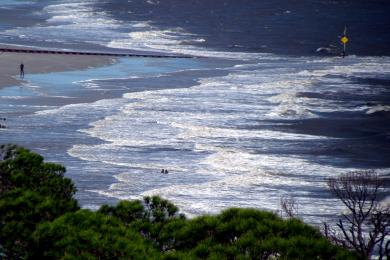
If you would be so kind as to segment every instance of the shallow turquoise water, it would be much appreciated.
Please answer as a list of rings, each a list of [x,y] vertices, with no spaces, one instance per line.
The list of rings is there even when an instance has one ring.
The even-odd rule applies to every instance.
[[[18,0],[2,0],[1,3],[2,6],[7,5],[12,5],[27,4],[32,2],[34,1]]]
[[[116,64],[75,71],[59,72],[35,74],[26,74],[24,79],[28,82],[20,85],[22,86],[17,86],[0,89],[0,97],[17,97],[40,96],[38,95],[47,96],[53,95],[58,96],[76,95],[80,88],[80,83],[86,81],[92,80],[129,78],[136,77],[146,77],[159,74],[168,73],[180,70],[199,68],[201,66],[199,61],[195,59],[168,59],[166,58],[158,60],[149,58],[120,58]]]

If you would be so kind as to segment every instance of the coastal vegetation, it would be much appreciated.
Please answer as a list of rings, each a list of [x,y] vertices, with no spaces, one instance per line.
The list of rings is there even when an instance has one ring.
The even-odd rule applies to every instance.
[[[362,259],[366,257],[332,243],[317,229],[310,226],[295,218],[283,219],[273,213],[252,209],[230,208],[217,215],[207,215],[189,219],[179,212],[178,208],[170,202],[157,196],[143,198],[143,200],[123,201],[114,206],[104,205],[97,211],[81,209],[74,197],[76,190],[71,180],[64,177],[65,169],[62,165],[44,162],[44,157],[23,148],[9,145],[0,147],[0,258],[7,259]]]

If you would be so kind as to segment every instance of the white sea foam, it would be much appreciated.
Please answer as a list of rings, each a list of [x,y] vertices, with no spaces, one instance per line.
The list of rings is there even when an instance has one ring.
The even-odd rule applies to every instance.
[[[160,2],[161,1],[155,0],[146,0],[147,3],[151,5],[158,5]]]
[[[12,100],[25,99],[29,97],[25,96],[21,96],[13,95],[11,96],[0,96],[0,99],[10,99]]]
[[[121,22],[112,18],[104,12],[96,10],[93,5],[96,4],[96,0],[79,1],[67,0],[62,3],[56,3],[46,6],[42,12],[47,15],[51,16],[47,19],[47,24],[41,24],[31,27],[24,27],[16,28],[5,31],[5,34],[13,36],[22,36],[28,39],[42,41],[59,42],[63,43],[70,42],[81,42],[81,41],[100,44],[104,45],[106,43],[117,36],[121,37],[121,33],[116,32],[116,29],[121,28]]]
[[[144,27],[148,27],[148,30],[130,32],[127,37],[123,37],[113,40],[107,44],[108,47],[115,48],[119,48],[146,51],[144,50],[172,53],[179,53],[187,55],[221,58],[245,60],[252,60],[255,58],[277,58],[270,54],[230,52],[215,51],[204,48],[191,46],[187,44],[192,42],[199,43],[205,42],[206,40],[195,35],[188,33],[182,28],[178,27],[165,30],[161,30],[145,22],[143,23]]]
[[[116,20],[112,19],[102,11],[98,12],[93,8],[93,4],[96,2],[92,0],[88,1],[80,2],[73,2],[57,4],[50,5],[44,8],[44,11],[52,16],[46,21],[53,24],[73,24],[78,26],[81,28],[114,28],[118,28],[120,22]]]
[[[52,109],[48,109],[35,112],[36,115],[43,116],[53,115],[57,116],[61,119],[61,115],[66,115],[73,114],[73,115],[73,117],[77,117],[74,114],[78,113],[82,114],[83,113],[92,107],[95,112],[98,113],[105,110],[113,111],[117,108],[113,105],[118,104],[116,105],[124,104],[118,99],[102,99],[104,100],[100,100],[93,103],[85,103],[71,104],[60,107],[59,107]]]
[[[316,191],[326,190],[326,178],[336,175],[346,169],[328,168],[314,165],[298,158],[284,157],[275,157],[263,155],[249,154],[237,151],[225,151],[221,150],[207,158],[202,164],[210,174],[220,173],[218,179],[209,182],[171,185],[149,190],[137,195],[126,192],[134,180],[131,173],[123,173],[116,178],[121,185],[112,185],[109,190],[99,193],[114,197],[127,198],[137,198],[147,195],[160,195],[171,199],[190,215],[202,213],[215,213],[227,207],[237,206],[244,207],[258,207],[269,210],[277,211],[281,196],[287,195],[294,196],[304,208],[306,214],[316,214],[318,205],[321,205],[321,209],[324,214],[331,214],[342,208],[341,204],[332,199],[317,199],[315,206],[310,205],[310,201],[304,201],[311,192]],[[279,175],[278,169],[283,171],[283,167],[287,169],[295,168],[297,176],[287,176],[283,174]],[[315,179],[313,175],[301,176],[303,170],[316,172]]]
[[[216,213],[225,208],[235,206],[261,208],[277,212],[280,198],[284,196],[292,196],[299,202],[301,214],[318,215],[316,214],[333,215],[343,210],[343,205],[335,199],[326,197],[317,198],[314,204],[310,198],[313,193],[326,192],[326,178],[337,176],[341,173],[352,169],[348,169],[319,165],[299,158],[250,154],[238,151],[220,149],[220,151],[211,155],[201,164],[208,173],[214,174],[219,173],[217,180],[198,183],[179,184],[165,186],[148,190],[138,195],[129,192],[137,177],[130,172],[121,174],[116,177],[119,183],[111,185],[109,190],[96,192],[107,196],[118,197],[122,199],[137,198],[148,195],[159,195],[172,200],[189,215],[196,215],[200,213]],[[321,219],[311,219],[312,223],[320,223]]]
[[[128,168],[115,177],[117,181],[106,190],[92,190],[103,195],[121,199],[133,199],[156,194],[170,199],[188,214],[215,213],[224,208],[233,206],[262,208],[274,211],[278,209],[280,198],[285,195],[293,196],[299,201],[301,214],[314,215],[333,215],[342,210],[342,205],[334,199],[318,195],[326,192],[326,179],[354,169],[340,168],[316,162],[320,160],[338,160],[342,159],[307,156],[293,156],[273,155],[260,151],[271,149],[278,144],[282,147],[302,142],[306,145],[337,140],[328,137],[289,133],[257,127],[257,122],[270,119],[303,119],[319,117],[318,112],[365,110],[369,111],[386,110],[386,107],[369,107],[353,106],[338,101],[304,97],[301,92],[321,93],[325,91],[331,92],[342,83],[344,91],[365,90],[365,86],[350,82],[349,76],[358,77],[364,74],[365,68],[373,68],[376,60],[355,57],[345,65],[343,60],[332,61],[320,58],[321,62],[306,63],[304,58],[291,58],[266,59],[264,55],[258,63],[239,65],[229,69],[230,73],[224,76],[199,79],[199,85],[189,88],[155,90],[123,94],[122,105],[116,105],[115,112],[91,124],[83,133],[105,141],[103,145],[74,145],[69,151],[70,155],[88,161],[102,162],[113,167]],[[169,168],[170,174],[162,176],[159,172],[161,168]],[[322,221],[315,217],[305,217],[313,223]],[[389,62],[380,58],[380,62]],[[256,127],[247,128],[248,124]]]
[[[152,22],[150,21],[141,21],[139,22],[135,21],[132,23],[132,27],[137,28],[147,28],[151,27],[150,23]]]
[[[366,113],[368,114],[372,114],[378,112],[390,112],[390,106],[382,105],[377,105],[373,106],[367,109]]]

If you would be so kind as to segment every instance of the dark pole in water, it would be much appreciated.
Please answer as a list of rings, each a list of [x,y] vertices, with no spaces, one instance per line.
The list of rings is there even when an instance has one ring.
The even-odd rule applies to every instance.
[[[341,42],[343,45],[342,57],[344,58],[346,55],[346,45],[349,40],[346,35],[347,31],[347,27],[345,26],[344,30],[343,35],[341,38]]]

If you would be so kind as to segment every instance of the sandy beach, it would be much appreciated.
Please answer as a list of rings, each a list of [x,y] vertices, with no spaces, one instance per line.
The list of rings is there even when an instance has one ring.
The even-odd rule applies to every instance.
[[[0,53],[0,88],[16,85],[22,82],[19,78],[19,72],[20,64],[24,63],[25,79],[27,80],[29,74],[36,73],[45,73],[63,71],[79,70],[106,65],[116,62],[113,57],[93,56],[67,55],[53,54],[17,53]]]

